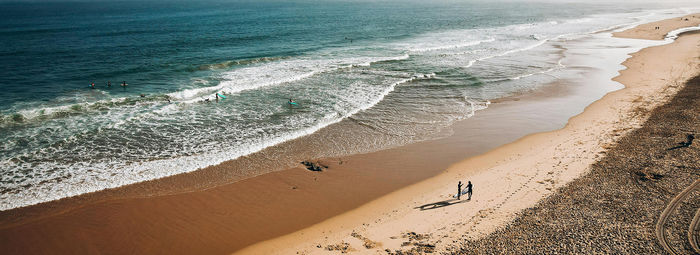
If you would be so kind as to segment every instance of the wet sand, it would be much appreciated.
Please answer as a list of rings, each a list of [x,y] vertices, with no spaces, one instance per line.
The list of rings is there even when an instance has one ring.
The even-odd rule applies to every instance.
[[[429,252],[460,251],[464,240],[481,238],[511,222],[517,214],[584,174],[628,133],[640,127],[647,119],[651,110],[667,102],[681,89],[684,82],[700,72],[698,63],[700,35],[696,33],[687,33],[671,44],[646,48],[636,53],[623,63],[626,67],[615,80],[624,84],[626,88],[611,93],[587,107],[583,113],[571,118],[563,129],[527,136],[515,142],[450,166],[444,173],[371,202],[357,209],[295,233],[261,243],[243,250],[239,254],[332,254],[342,251],[363,253],[418,254]],[[475,184],[473,200],[457,200],[452,198],[458,180],[470,180]],[[498,250],[475,250],[485,253],[505,251],[499,242],[490,248]],[[685,27],[685,22],[663,23],[672,24],[677,28]]]
[[[421,215],[415,207],[446,199],[458,177],[483,178],[474,189],[484,193],[488,182],[510,188],[520,185],[521,178],[507,173],[529,178],[525,173],[510,171],[520,167],[517,159],[523,153],[532,153],[531,136],[472,159],[458,163],[465,158],[483,153],[531,133],[557,129],[564,126],[568,117],[579,113],[588,101],[603,96],[586,94],[583,90],[604,93],[612,89],[607,83],[596,84],[596,89],[568,84],[552,84],[531,94],[513,97],[492,105],[469,120],[458,123],[445,132],[446,138],[423,142],[377,152],[337,158],[322,159],[320,163],[329,166],[324,172],[310,172],[300,166],[234,182],[241,178],[236,172],[247,167],[268,167],[255,155],[192,173],[15,210],[0,212],[0,247],[11,253],[136,253],[231,253],[252,244],[290,233],[280,238],[258,244],[243,251],[255,254],[275,251],[284,254],[301,250],[317,251],[316,245],[327,247],[348,238],[362,243],[348,232],[366,227],[374,220],[387,221],[394,219],[394,225],[377,225],[379,230],[361,234],[376,240],[383,240],[384,245],[374,246],[378,250],[399,247],[405,227],[427,218],[440,219],[445,213],[432,209],[434,215]],[[485,208],[496,202],[479,197],[470,203],[471,208]],[[506,220],[523,206],[511,206],[502,212]],[[549,140],[562,135],[544,134],[538,141]],[[548,192],[524,200],[532,204]],[[302,140],[281,146],[306,146]],[[561,185],[577,175],[573,174],[559,179]],[[449,226],[446,222],[436,221],[431,226]],[[326,235],[327,231],[335,231],[333,236]],[[416,231],[427,226],[418,224]],[[479,201],[487,204],[472,206]],[[476,214],[475,209],[464,211]],[[581,167],[587,162],[575,163]],[[351,247],[363,247],[354,243]]]
[[[653,110],[649,119],[643,127],[629,134],[607,152],[603,158],[592,166],[590,173],[561,188],[553,195],[524,211],[508,226],[477,240],[468,240],[452,253],[460,254],[543,254],[548,253],[571,254],[665,254],[664,248],[655,234],[658,225],[666,234],[665,239],[675,254],[697,254],[700,250],[693,250],[688,238],[698,233],[688,233],[692,219],[700,207],[700,186],[690,189],[688,195],[679,199],[677,208],[670,210],[666,221],[662,222],[661,214],[681,192],[700,180],[700,148],[696,139],[689,145],[680,144],[688,141],[687,134],[700,135],[700,75],[685,83],[683,89],[667,104]]]
[[[111,192],[109,199],[99,200],[99,194],[90,194],[98,198],[77,198],[34,206],[0,213],[3,223],[0,229],[0,246],[17,253],[88,253],[92,251],[105,251],[109,253],[127,253],[146,251],[187,254],[196,253],[229,253],[255,243],[299,230],[350,210],[381,196],[438,174],[451,164],[514,140],[531,132],[555,129],[564,125],[566,118],[581,110],[575,108],[541,115],[542,109],[557,109],[569,106],[567,98],[576,97],[587,98],[591,95],[571,96],[572,92],[552,84],[536,93],[508,98],[472,118],[455,126],[453,134],[443,139],[418,143],[378,152],[338,158],[323,159],[319,162],[329,168],[321,172],[308,171],[301,166],[203,190],[145,197],[133,197],[146,188],[135,185]],[[160,182],[170,183],[193,175],[184,175]],[[216,171],[227,168],[225,164],[201,171]],[[159,183],[144,185],[165,185]]]

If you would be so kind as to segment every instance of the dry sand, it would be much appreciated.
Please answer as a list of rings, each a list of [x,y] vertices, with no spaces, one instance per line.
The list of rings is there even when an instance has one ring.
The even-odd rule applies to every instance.
[[[688,27],[700,25],[700,14],[696,13],[680,17],[650,23],[642,24],[632,29],[613,33],[614,37],[625,38],[656,40],[660,40],[664,39],[665,35],[672,31],[681,27]]]
[[[484,237],[474,240],[467,240],[457,249],[449,252],[456,254],[665,254],[664,250],[672,254],[699,254],[700,229],[700,148],[696,139],[688,143],[688,135],[700,136],[700,76],[696,76],[685,84],[670,102],[654,109],[642,127],[625,136],[597,162],[591,166],[589,173],[557,190],[555,194],[539,202],[535,207],[524,210],[511,224]]]
[[[504,114],[480,114],[461,124],[460,129],[469,135],[458,135],[445,139],[418,143],[378,152],[322,161],[331,168],[321,173],[307,171],[299,167],[251,178],[231,184],[228,178],[215,178],[232,172],[231,162],[195,172],[0,213],[0,248],[9,253],[34,254],[117,253],[166,253],[170,254],[229,253],[262,240],[270,239],[240,252],[250,254],[273,253],[320,252],[347,247],[365,253],[414,248],[429,249],[433,247],[411,244],[430,242],[442,251],[466,232],[471,236],[480,236],[511,220],[515,213],[531,205],[565,183],[582,174],[607,144],[613,143],[620,135],[639,125],[645,117],[632,114],[637,106],[652,107],[666,99],[660,95],[672,95],[675,88],[664,86],[676,80],[680,81],[695,70],[685,69],[686,58],[698,53],[692,42],[683,39],[672,45],[651,49],[635,55],[638,63],[645,58],[654,59],[642,66],[630,60],[627,64],[631,69],[618,79],[628,85],[628,89],[612,93],[589,107],[584,114],[572,119],[565,129],[526,137],[485,154],[450,166],[471,155],[476,155],[534,131],[558,129],[563,123],[552,123],[556,118],[541,116],[541,109],[529,109],[539,115],[526,115],[527,118],[543,118],[536,121],[519,119],[519,115],[508,112],[513,108],[541,107],[540,103],[555,94],[567,92],[551,89],[541,95],[537,93],[490,106],[486,111]],[[455,191],[456,180],[471,180],[475,185],[475,196],[472,201],[455,203],[447,196]],[[255,167],[255,156],[236,161]],[[666,62],[659,61],[658,54],[663,54]],[[163,186],[172,192],[159,193]],[[436,177],[411,185],[442,172]],[[654,78],[636,83],[639,78]]]
[[[349,156],[338,159],[324,159],[322,163],[330,167],[325,172],[310,172],[299,166],[235,182],[237,170],[265,168],[267,159],[283,156],[285,151],[299,151],[313,146],[314,142],[329,142],[316,134],[337,132],[353,121],[344,121],[306,137],[266,149],[274,152],[256,154],[194,172],[18,209],[0,212],[0,247],[11,253],[34,254],[70,254],[98,251],[106,253],[126,253],[132,251],[156,251],[169,254],[216,253],[228,254],[249,245],[299,230],[358,207],[390,192],[439,174],[452,164],[515,140],[530,133],[552,130],[563,127],[569,117],[581,112],[585,106],[615,86],[609,79],[602,79],[597,85],[573,83],[551,84],[544,88],[497,103],[468,120],[456,124],[452,136],[447,129],[444,138],[416,143],[377,152]]]
[[[551,194],[558,188],[586,173],[591,165],[624,135],[637,128],[647,119],[649,110],[667,102],[680,88],[682,84],[700,70],[698,65],[700,34],[683,35],[671,44],[643,49],[622,64],[628,67],[615,80],[624,84],[626,88],[611,93],[587,107],[583,113],[572,118],[564,129],[528,136],[479,156],[468,159],[449,167],[443,174],[392,193],[356,209],[292,234],[260,243],[243,250],[238,254],[318,254],[348,252],[367,254],[414,251],[423,252],[443,251],[454,248],[462,239],[481,237],[512,221],[517,213]],[[690,21],[676,18],[640,26],[619,34],[644,38],[662,39],[669,30],[689,26]],[[471,201],[451,199],[450,194],[454,194],[457,180],[474,182],[474,196]],[[652,29],[660,25],[664,29]]]

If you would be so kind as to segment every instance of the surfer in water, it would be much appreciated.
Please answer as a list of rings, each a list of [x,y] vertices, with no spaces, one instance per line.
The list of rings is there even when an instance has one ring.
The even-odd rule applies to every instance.
[[[121,85],[125,90],[128,85],[124,80],[123,83]]]
[[[94,89],[95,89],[95,84],[93,81],[90,85],[91,88]]]
[[[107,87],[110,88],[111,88],[111,83],[109,80],[107,83]]]
[[[291,105],[293,105],[297,103],[292,99],[290,98],[288,103]]]

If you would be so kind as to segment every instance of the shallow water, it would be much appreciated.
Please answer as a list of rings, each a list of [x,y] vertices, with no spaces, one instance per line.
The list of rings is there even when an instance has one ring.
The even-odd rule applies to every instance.
[[[687,13],[693,9],[658,5],[638,7],[594,4],[454,3],[383,2],[379,3],[237,2],[118,3],[82,3],[0,4],[0,62],[4,68],[0,83],[0,210],[8,209],[195,170],[245,155],[313,132],[347,118],[368,130],[348,130],[344,139],[366,141],[359,143],[333,142],[338,145],[328,150],[337,155],[377,150],[431,138],[442,128],[488,107],[490,100],[526,92],[553,81],[575,77],[580,74],[563,64],[566,45],[580,43],[581,39],[613,29]],[[216,101],[215,92],[228,98]],[[292,97],[299,105],[286,104]],[[128,87],[118,86],[124,80]]]

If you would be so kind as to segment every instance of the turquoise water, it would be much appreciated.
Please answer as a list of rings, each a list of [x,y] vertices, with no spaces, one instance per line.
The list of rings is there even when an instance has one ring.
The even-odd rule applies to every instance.
[[[373,136],[355,138],[382,141],[364,148],[341,148],[347,154],[389,147],[417,140],[489,106],[489,100],[529,91],[563,76],[562,49],[553,43],[669,15],[678,15],[689,11],[673,5],[649,4],[635,5],[502,2],[441,2],[399,1],[379,2],[325,1],[243,2],[193,1],[135,2],[0,3],[0,148],[0,209],[7,209],[191,171],[239,157],[313,132],[347,118],[373,131]],[[227,95],[225,100],[216,100],[215,93]],[[286,104],[291,97],[298,105]]]

